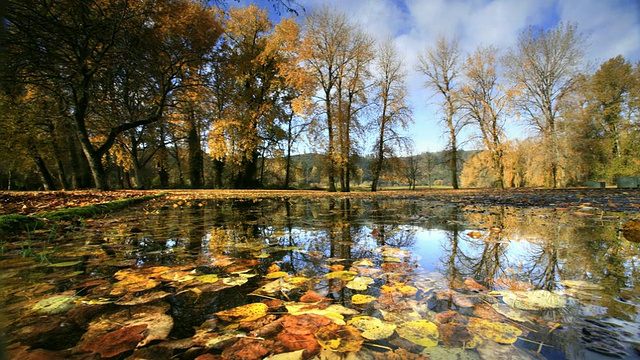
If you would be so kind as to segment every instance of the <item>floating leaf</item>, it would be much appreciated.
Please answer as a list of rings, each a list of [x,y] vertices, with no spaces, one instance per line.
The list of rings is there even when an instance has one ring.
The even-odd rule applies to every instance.
[[[410,256],[410,252],[407,250],[396,248],[384,248],[381,254],[382,257],[391,258],[401,258]]]
[[[276,271],[274,272],[269,273],[264,277],[267,279],[275,279],[289,276],[290,275],[286,272],[280,271]]]
[[[227,278],[223,278],[222,280],[223,284],[230,286],[240,286],[248,282],[248,278],[239,276],[237,277]]]
[[[305,350],[301,349],[296,351],[284,353],[276,354],[265,358],[265,360],[302,360],[304,359],[303,354]]]
[[[102,358],[110,358],[133,349],[137,346],[140,341],[144,338],[142,332],[146,330],[147,325],[142,324],[140,325],[126,326],[119,329],[94,338],[85,342],[82,348],[85,351],[95,352],[99,353]]]
[[[352,326],[346,325],[340,325],[333,323],[322,327],[315,332],[315,336],[319,344],[325,349],[341,352],[356,352],[360,350],[364,341],[364,339],[359,330]]]
[[[66,262],[54,263],[47,266],[52,267],[58,268],[61,267],[69,267],[74,266],[83,262],[80,260],[76,261],[68,261]]]
[[[372,317],[368,316],[357,316],[348,321],[346,325],[351,325],[363,332],[362,335],[365,339],[372,340],[378,340],[385,339],[393,335],[396,328],[396,325],[385,322],[377,318]]]
[[[437,346],[438,342],[439,334],[437,325],[427,320],[417,320],[415,321],[411,321],[401,324],[396,330],[399,336],[413,343],[421,346],[430,347]]]
[[[289,303],[285,305],[288,312],[293,315],[297,315],[312,314],[324,316],[332,320],[338,324],[344,324],[343,315],[355,315],[359,313],[356,310],[347,308],[341,305],[335,304],[327,306],[323,301],[318,303]],[[322,308],[318,307],[322,305]]]
[[[474,239],[478,239],[484,236],[483,235],[481,232],[477,231],[469,231],[466,235]]]
[[[380,289],[381,293],[385,294],[397,294],[403,296],[411,296],[416,294],[418,290],[417,288],[412,286],[401,283],[397,283],[390,285],[383,285]]]
[[[363,291],[367,289],[369,285],[374,283],[374,281],[371,277],[356,276],[353,280],[349,281],[345,286],[353,290]]]
[[[115,304],[120,305],[129,305],[127,306],[144,304],[148,303],[165,298],[172,294],[162,291],[157,291],[149,293],[143,295],[129,298],[123,298],[115,302]]]
[[[370,295],[356,294],[352,296],[351,300],[352,304],[357,305],[359,305],[368,303],[372,302],[376,300],[376,297]]]
[[[559,281],[559,283],[567,287],[569,287],[582,290],[603,290],[603,287],[601,285],[590,282],[589,282],[582,280],[561,280],[563,281]]]
[[[205,274],[207,275],[202,275],[195,277],[195,280],[202,283],[215,283],[219,281],[219,278],[217,274]]]
[[[370,260],[366,259],[362,259],[353,263],[353,266],[362,267],[373,267],[374,265]]]
[[[214,314],[224,321],[233,322],[253,321],[263,317],[267,314],[268,308],[267,304],[261,303],[251,303],[227,310],[221,311]]]
[[[532,291],[501,291],[502,298],[505,303],[515,308],[525,310],[539,310],[546,309],[561,308],[566,306],[566,299],[562,296],[546,290],[534,290]]]
[[[277,279],[272,281],[264,285],[258,289],[250,293],[249,295],[259,296],[262,295],[273,295],[282,292],[287,292],[292,290],[296,288],[296,286],[286,281],[282,278]]]
[[[504,316],[512,320],[519,322],[523,322],[527,321],[525,314],[518,310],[505,304],[501,303],[496,303],[491,305],[495,310],[495,311]]]
[[[471,318],[468,325],[470,330],[475,334],[483,338],[492,340],[498,343],[505,344],[513,344],[522,333],[521,330],[513,326],[507,324],[495,322],[477,318]]]
[[[338,271],[335,271],[325,274],[326,279],[337,279],[345,281],[350,281],[354,279],[356,275],[359,275],[355,272],[353,271],[349,271],[342,270]]]
[[[57,295],[39,301],[33,306],[33,310],[41,313],[53,315],[54,314],[58,314],[66,312],[74,307],[74,301],[79,297],[70,295]]]

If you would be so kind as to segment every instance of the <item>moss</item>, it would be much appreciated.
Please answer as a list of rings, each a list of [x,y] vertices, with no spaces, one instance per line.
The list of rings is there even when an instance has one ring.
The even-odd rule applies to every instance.
[[[0,236],[5,235],[9,235],[14,234],[22,230],[40,228],[44,226],[44,222],[38,218],[30,216],[15,214],[9,214],[0,216]]]
[[[45,223],[41,220],[44,219],[55,221],[66,221],[78,219],[90,218],[97,215],[119,210],[162,196],[162,194],[117,200],[105,203],[57,210],[28,216],[24,215],[12,214],[0,216],[0,236],[15,234],[23,230],[43,227]]]

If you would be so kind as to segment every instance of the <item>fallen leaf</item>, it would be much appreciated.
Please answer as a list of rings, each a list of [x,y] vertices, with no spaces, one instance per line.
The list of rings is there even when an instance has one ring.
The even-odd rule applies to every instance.
[[[498,292],[502,295],[502,300],[508,305],[518,309],[527,310],[537,310],[558,308],[562,308],[566,306],[566,299],[562,296],[546,290],[534,290],[532,291],[502,291]]]
[[[266,315],[268,310],[268,306],[263,303],[251,303],[215,313],[221,320],[229,322],[243,322],[256,320]]]
[[[83,344],[82,348],[84,351],[95,352],[100,354],[102,358],[110,358],[127,351],[134,349],[145,336],[141,333],[148,327],[142,323],[141,325],[126,326],[119,329],[94,338]]]
[[[325,349],[340,352],[356,352],[360,350],[364,341],[364,339],[359,330],[352,326],[346,325],[340,325],[332,323],[318,329],[314,334],[319,344]]]
[[[421,346],[430,347],[437,346],[438,342],[439,334],[437,325],[427,320],[417,320],[415,321],[411,321],[401,324],[396,330],[399,336],[413,343]]]
[[[289,276],[290,275],[286,272],[281,271],[278,271],[269,273],[264,277],[267,279],[275,279]]]
[[[507,324],[495,322],[477,318],[471,318],[469,322],[469,330],[475,334],[483,338],[492,340],[498,343],[505,344],[513,344],[518,338],[522,334],[521,330],[513,326]]]
[[[249,338],[245,337],[240,339],[230,346],[224,348],[222,354],[223,358],[230,359],[255,360],[263,359],[266,355],[270,353],[273,346],[273,341],[255,338]]]
[[[342,270],[338,271],[330,272],[324,275],[328,279],[337,279],[345,281],[350,281],[354,279],[356,275],[359,275],[355,272],[353,271],[349,271]]]
[[[347,324],[353,326],[362,332],[362,337],[368,340],[378,340],[385,339],[392,336],[397,326],[394,324],[388,323],[376,318],[368,316],[357,316],[348,321]]]
[[[352,304],[356,305],[360,305],[369,303],[374,301],[377,300],[374,296],[368,295],[358,294],[354,294],[351,299]]]
[[[350,289],[359,291],[363,291],[367,289],[369,285],[374,283],[374,281],[371,277],[356,276],[353,280],[349,281],[345,286]]]
[[[74,301],[79,297],[71,295],[57,295],[39,301],[34,305],[32,309],[38,312],[51,315],[58,314],[66,312],[74,307]]]

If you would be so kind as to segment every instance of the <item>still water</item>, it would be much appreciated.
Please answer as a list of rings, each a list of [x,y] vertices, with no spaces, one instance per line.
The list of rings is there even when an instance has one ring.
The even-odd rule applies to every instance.
[[[5,241],[0,259],[4,331],[9,353],[15,356],[40,358],[184,358],[220,354],[232,358],[258,358],[305,349],[285,343],[286,325],[271,332],[264,329],[287,314],[305,315],[291,304],[301,304],[306,293],[326,298],[305,303],[344,327],[358,328],[355,317],[377,318],[392,329],[386,336],[365,336],[364,340],[343,340],[356,347],[336,348],[313,333],[322,347],[299,354],[298,358],[345,358],[346,348],[362,359],[382,358],[392,351],[401,358],[424,355],[432,358],[491,359],[495,358],[534,359],[637,358],[640,341],[640,289],[638,282],[640,245],[627,241],[619,230],[628,215],[584,209],[517,208],[451,204],[411,198],[398,199],[345,197],[251,200],[217,200],[205,199],[159,200],[91,221],[75,223],[53,231],[43,230]],[[269,303],[266,317],[239,322],[221,315],[223,311],[258,302]],[[430,324],[438,330],[429,343],[408,334],[408,324]],[[233,347],[238,340],[259,342],[264,353],[237,356]],[[355,301],[354,295],[369,295],[368,302]],[[341,306],[330,313],[322,312],[329,304]]]

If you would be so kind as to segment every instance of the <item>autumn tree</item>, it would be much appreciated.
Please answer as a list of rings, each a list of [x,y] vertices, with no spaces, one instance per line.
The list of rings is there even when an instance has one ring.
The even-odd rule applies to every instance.
[[[473,54],[468,56],[464,70],[465,79],[461,89],[462,110],[474,126],[478,129],[482,143],[491,155],[490,168],[493,172],[494,186],[500,188],[505,188],[503,159],[505,152],[505,147],[504,143],[506,139],[504,130],[508,100],[506,92],[499,80],[498,71],[497,49],[490,46],[477,48]]]
[[[426,77],[425,86],[443,99],[440,105],[443,116],[442,120],[446,127],[449,157],[449,168],[451,176],[451,183],[454,189],[459,188],[458,175],[459,159],[458,154],[460,142],[459,134],[464,126],[464,118],[460,116],[459,78],[460,72],[460,49],[457,39],[449,40],[441,36],[434,47],[425,49],[419,56],[417,70]]]
[[[379,110],[379,114],[372,123],[373,130],[377,134],[374,149],[374,158],[371,165],[372,177],[371,191],[377,191],[379,179],[384,167],[385,159],[390,156],[394,156],[394,150],[407,144],[408,139],[398,132],[402,129],[406,129],[411,121],[411,112],[406,103],[406,73],[403,67],[403,63],[390,39],[389,39],[380,46],[377,55],[377,77],[375,83],[376,96],[374,101]],[[416,176],[407,176],[414,189],[415,189]],[[414,164],[410,163],[411,175],[417,175]],[[412,155],[410,159],[417,163]]]
[[[193,63],[201,62],[219,35],[220,27],[212,10],[195,1],[146,1],[133,3],[126,1],[93,1],[64,0],[53,3],[39,0],[10,1],[7,19],[7,61],[2,72],[4,81],[13,81],[38,87],[67,106],[66,116],[71,120],[92,172],[95,188],[108,189],[107,175],[103,163],[104,157],[123,132],[161,120],[168,105],[172,91],[181,85],[181,80]],[[135,118],[119,118],[111,113],[117,99],[126,99],[125,94],[137,94],[142,98]],[[108,98],[106,91],[113,93],[121,92],[122,96]]]
[[[513,99],[520,116],[542,137],[547,155],[546,161],[549,169],[549,182],[554,187],[562,186],[566,180],[564,175],[565,165],[565,155],[561,141],[563,137],[562,111],[564,99],[574,90],[576,82],[582,70],[581,64],[585,43],[585,36],[578,32],[577,25],[561,23],[553,29],[545,30],[530,27],[519,35],[517,46],[505,56],[503,60],[507,70],[507,75],[515,90]]]

